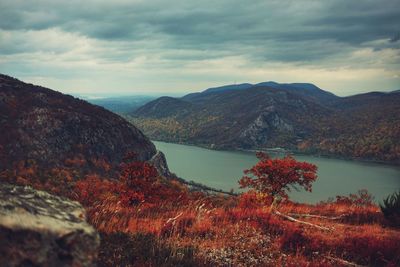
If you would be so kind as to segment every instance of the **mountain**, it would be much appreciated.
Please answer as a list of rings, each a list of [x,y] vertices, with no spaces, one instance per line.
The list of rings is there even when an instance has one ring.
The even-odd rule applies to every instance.
[[[297,152],[371,160],[400,162],[400,101],[399,92],[385,93],[374,92],[346,97],[339,97],[312,84],[302,83],[283,84],[272,82],[265,82],[253,85],[249,84],[233,85],[211,88],[199,93],[190,94],[179,98],[160,98],[150,102],[130,114],[131,120],[151,138],[157,140],[193,144],[218,149],[264,149],[280,147]]]
[[[6,170],[13,170],[20,166],[33,165],[50,169],[54,167],[69,165],[79,162],[84,162],[87,168],[92,169],[101,163],[118,166],[127,152],[135,152],[139,160],[146,161],[160,155],[150,141],[141,131],[121,117],[101,107],[90,104],[85,101],[45,88],[23,82],[5,75],[0,75],[0,172]]]
[[[318,100],[326,102],[332,101],[332,100],[338,98],[333,94],[323,90],[312,84],[306,83],[286,83],[282,84],[271,81],[254,84],[246,83],[235,85],[229,85],[207,89],[202,92],[198,93],[192,93],[182,97],[182,99],[192,101],[203,99],[208,96],[217,93],[221,93],[233,91],[244,90],[248,89],[252,87],[265,87],[291,91],[293,93],[303,96],[314,98],[314,100]]]
[[[183,114],[190,112],[193,105],[189,102],[176,98],[164,96],[157,99],[146,104],[139,108],[135,112],[145,117],[149,116],[150,117],[154,117],[159,118],[168,116],[172,116],[178,113]]]
[[[326,103],[329,103],[337,99],[337,96],[332,93],[323,90],[313,84],[307,83],[284,83],[282,84],[270,81],[271,82],[265,82],[257,84],[255,85],[258,86],[270,87],[283,90],[289,90],[293,93],[300,95],[300,96],[312,98],[315,101]]]
[[[184,96],[183,99],[188,100],[195,99],[197,96],[201,95],[205,96],[203,95],[219,92],[224,92],[234,90],[240,90],[247,89],[253,86],[252,84],[246,83],[242,83],[244,84],[235,85],[237,84],[232,85],[228,85],[219,87],[210,88],[200,93],[192,93]]]

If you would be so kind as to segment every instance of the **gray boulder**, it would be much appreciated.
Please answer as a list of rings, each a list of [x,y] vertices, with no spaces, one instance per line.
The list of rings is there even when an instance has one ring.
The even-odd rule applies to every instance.
[[[0,266],[94,266],[100,241],[98,233],[85,221],[86,217],[84,208],[77,202],[53,195],[27,187],[23,187],[6,184],[0,184]]]

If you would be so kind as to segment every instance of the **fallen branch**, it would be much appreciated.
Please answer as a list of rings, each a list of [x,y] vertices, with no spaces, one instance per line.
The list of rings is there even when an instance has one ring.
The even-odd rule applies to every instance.
[[[338,220],[346,216],[347,216],[347,214],[343,214],[335,217],[331,217],[319,215],[307,214],[303,214],[289,213],[290,216],[296,217],[313,218],[323,219],[330,220]]]
[[[273,213],[286,219],[290,221],[302,224],[313,227],[317,228],[321,230],[328,231],[332,231],[332,229],[330,228],[318,225],[303,221],[301,221],[290,216],[283,214],[278,211],[274,211]]]

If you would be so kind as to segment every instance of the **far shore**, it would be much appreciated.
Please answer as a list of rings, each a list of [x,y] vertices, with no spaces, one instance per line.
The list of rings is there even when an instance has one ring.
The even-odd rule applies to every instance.
[[[269,148],[249,149],[237,148],[233,147],[227,148],[220,148],[209,144],[205,144],[191,143],[182,141],[178,142],[167,141],[163,140],[151,139],[151,141],[162,142],[167,143],[184,145],[197,147],[215,151],[238,152],[253,153],[262,152],[285,155],[289,154],[294,155],[306,156],[310,156],[322,158],[342,160],[358,162],[363,163],[387,165],[398,167],[400,167],[400,162],[390,161],[384,161],[372,159],[368,159],[351,157],[347,157],[338,155],[334,155],[319,153],[307,153],[300,151],[296,151],[283,148]]]

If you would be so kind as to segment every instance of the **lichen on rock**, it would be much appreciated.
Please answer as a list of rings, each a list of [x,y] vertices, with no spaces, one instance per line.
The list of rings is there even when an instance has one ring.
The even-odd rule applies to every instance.
[[[23,187],[6,184],[0,184],[0,266],[93,266],[96,259],[98,246],[100,242],[98,234],[93,227],[87,224],[85,212],[82,206],[77,202],[36,190],[30,187]]]

